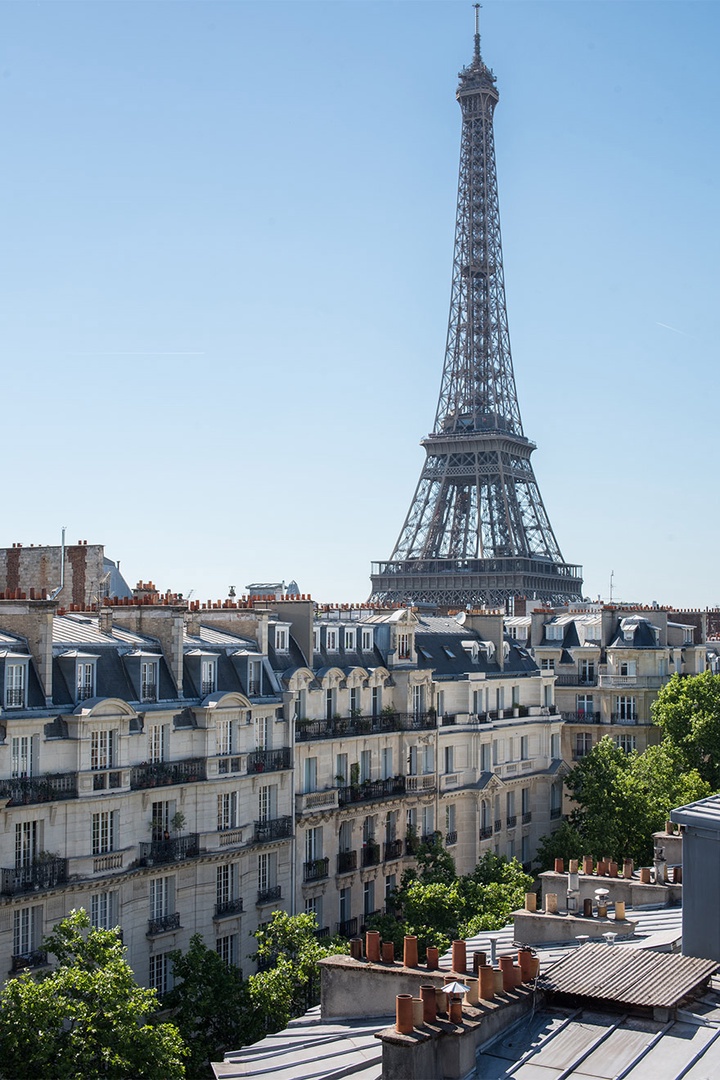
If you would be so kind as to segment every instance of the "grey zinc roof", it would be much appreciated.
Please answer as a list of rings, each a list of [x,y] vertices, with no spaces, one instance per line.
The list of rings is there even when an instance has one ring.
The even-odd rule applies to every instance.
[[[697,827],[705,827],[715,831],[720,831],[720,795],[714,795],[671,811],[670,820],[683,825]]]
[[[111,632],[105,632],[100,629],[98,616],[71,614],[53,617],[53,645],[95,645],[116,646],[121,645],[144,646],[156,644],[152,639],[114,625]]]
[[[253,639],[249,639],[224,631],[202,625],[197,634],[193,635],[184,632],[184,642],[186,647],[196,647],[200,648],[204,645],[212,645],[227,648],[238,648],[242,646],[255,652],[257,651],[257,645]]]
[[[684,998],[701,987],[720,966],[717,961],[676,954],[662,954],[634,948],[617,949],[604,943],[588,942],[582,947],[571,952],[545,972],[541,980],[542,987],[562,994],[647,1007],[674,1008]]]

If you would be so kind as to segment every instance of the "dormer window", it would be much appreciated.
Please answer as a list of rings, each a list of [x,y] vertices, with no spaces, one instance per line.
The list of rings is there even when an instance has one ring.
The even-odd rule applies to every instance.
[[[397,655],[399,660],[409,660],[411,657],[411,636],[407,633],[398,633],[397,638]]]
[[[356,644],[356,632],[354,628],[348,628],[344,630],[344,649],[347,651],[354,651]]]
[[[288,643],[289,639],[288,630],[286,627],[276,627],[275,632],[275,651],[284,652],[288,651]]]
[[[372,651],[374,646],[373,639],[373,630],[368,628],[363,628],[361,632],[362,651]]]
[[[140,701],[151,703],[157,701],[158,693],[158,662],[155,660],[141,661],[141,674]]]
[[[562,641],[564,636],[564,628],[562,624],[556,623],[550,623],[545,626],[547,640],[553,640]]]
[[[326,632],[326,647],[327,651],[337,651],[338,647],[338,631],[335,629],[328,629]]]
[[[694,641],[694,631],[692,627],[684,628],[683,635],[683,644],[688,645],[692,645]]]
[[[5,685],[4,704],[6,709],[22,708],[26,706],[27,686],[27,661],[7,660],[5,666]]]
[[[249,696],[260,696],[261,692],[261,665],[260,660],[248,660],[248,684],[247,691]]]
[[[321,646],[321,636],[320,627],[313,628],[313,649],[314,653],[319,653]]]
[[[96,692],[96,664],[95,660],[84,659],[86,660],[78,660],[76,666],[76,701],[80,702],[94,697]]]
[[[217,684],[217,661],[214,659],[203,659],[201,666],[201,696],[204,697],[215,692]]]

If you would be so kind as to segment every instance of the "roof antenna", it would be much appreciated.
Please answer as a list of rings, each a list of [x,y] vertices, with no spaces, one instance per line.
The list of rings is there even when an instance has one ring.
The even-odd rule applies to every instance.
[[[474,3],[475,15],[474,51],[474,60],[480,62],[481,58],[480,51],[479,11],[481,7],[480,3]]]

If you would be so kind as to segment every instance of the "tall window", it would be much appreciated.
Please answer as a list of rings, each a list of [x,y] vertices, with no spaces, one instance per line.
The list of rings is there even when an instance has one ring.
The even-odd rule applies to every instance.
[[[226,965],[231,966],[237,964],[237,935],[233,934],[221,937],[216,939],[216,951]]]
[[[556,760],[560,758],[561,754],[560,749],[560,735],[557,733],[552,733],[550,741],[550,754],[551,758]]]
[[[454,771],[454,746],[445,746],[444,751],[444,763],[445,767],[444,770],[446,774],[453,773]]]
[[[117,811],[103,811],[92,814],[92,854],[96,856],[114,851],[116,847]]]
[[[362,651],[371,651],[373,648],[373,633],[372,629],[367,629],[365,628],[361,630]]]
[[[304,792],[307,793],[315,792],[317,789],[317,757],[307,757],[304,762]]]
[[[389,779],[394,775],[393,768],[393,748],[388,746],[381,749],[382,775],[382,779]]]
[[[445,828],[446,834],[452,838],[456,833],[456,805],[451,803],[446,805],[445,810]]]
[[[152,954],[149,958],[149,987],[156,990],[160,998],[172,989],[172,961],[169,953]]]
[[[575,738],[575,757],[578,758],[583,757],[591,751],[593,743],[593,738],[591,733],[583,732],[577,732]]]
[[[34,765],[34,742],[37,737],[29,736],[12,737],[12,761],[11,765],[12,773],[12,777],[20,778],[32,776],[35,770]]]
[[[215,692],[217,684],[217,661],[214,659],[203,659],[201,663],[201,696],[204,697]]]
[[[362,750],[360,754],[360,772],[359,777],[361,784],[372,779],[372,750]]]
[[[258,795],[258,818],[259,822],[263,823],[273,819],[277,816],[277,785],[268,785],[260,788]]]
[[[163,839],[170,830],[170,821],[174,804],[169,801],[157,801],[152,803],[151,826],[152,841],[158,841]]]
[[[327,629],[326,634],[326,650],[329,652],[338,650],[338,631],[334,629]]]
[[[276,627],[275,634],[275,647],[276,651],[285,652],[288,650],[288,630],[284,627]]]
[[[492,765],[492,749],[490,743],[483,743],[481,746],[481,755],[480,753],[481,761],[481,771],[486,772],[491,771]]]
[[[352,823],[349,821],[344,821],[340,824],[338,843],[339,851],[344,853],[352,850]]]
[[[325,717],[327,720],[331,720],[335,713],[335,691],[331,688],[327,688],[325,692]]]
[[[423,746],[422,751],[422,772],[426,775],[433,773],[435,771],[434,758],[434,746],[429,743]]]
[[[258,856],[258,891],[262,893],[275,888],[277,884],[277,855],[273,852],[263,853]]]
[[[521,793],[521,813],[524,815],[530,812],[530,789],[527,787],[523,787]]]
[[[369,916],[371,913],[375,911],[375,883],[373,879],[365,881],[363,887],[363,912],[365,917]]]
[[[230,755],[233,751],[233,726],[231,721],[227,719],[222,719],[217,721],[216,728],[216,751],[219,756]]]
[[[117,914],[118,910],[117,900],[118,896],[117,892],[109,891],[94,893],[91,897],[91,909],[90,913],[92,926],[97,929],[110,930],[118,924]]]
[[[362,837],[364,845],[365,844],[374,842],[375,828],[375,820],[373,816],[370,815],[365,817],[363,823]]]
[[[41,937],[42,907],[27,907],[13,911],[13,955],[27,957],[38,948]]]
[[[237,864],[234,863],[220,864],[216,869],[216,897],[218,908],[221,908],[237,898],[238,872]]]
[[[351,902],[351,890],[347,887],[340,890],[339,895],[339,919],[341,923],[346,923],[350,920]]]
[[[434,831],[434,814],[433,807],[427,806],[422,808],[422,833],[423,837],[430,837]]]
[[[258,750],[270,749],[271,730],[270,725],[270,720],[268,716],[259,716],[255,718],[254,728],[255,738],[255,748]]]
[[[260,696],[261,692],[261,664],[260,660],[248,660],[248,696]]]
[[[351,715],[355,716],[359,714],[361,710],[360,699],[360,689],[357,687],[351,687],[349,693],[349,706]]]
[[[622,734],[615,737],[615,742],[618,747],[622,749],[625,753],[629,753],[637,749],[637,740],[636,735]]]
[[[424,686],[420,685],[413,685],[412,692],[413,714],[417,719],[424,711]]]
[[[5,708],[23,708],[26,703],[26,685],[27,665],[23,663],[13,663],[7,662],[5,668]]]
[[[349,651],[355,651],[356,636],[356,632],[354,628],[346,628],[344,631],[344,650]]]
[[[635,721],[637,717],[636,706],[636,702],[634,697],[624,696],[618,696],[616,699],[616,715],[619,720]]]
[[[77,680],[76,689],[76,701],[82,701],[94,697],[95,693],[95,661],[86,662],[78,661],[76,668],[76,676]]]
[[[388,811],[386,815],[385,830],[385,840],[387,843],[391,843],[396,839],[397,825],[397,811]]]
[[[581,659],[579,666],[579,679],[581,684],[591,685],[595,684],[596,678],[596,667],[595,660],[585,659]]]
[[[36,820],[20,822],[15,824],[15,867],[18,869],[30,866],[37,858],[40,848],[40,822]]]
[[[348,753],[340,753],[336,755],[336,769],[335,780],[338,785],[345,785],[349,782],[348,761]]]
[[[582,718],[587,717],[588,721],[594,719],[594,696],[591,694],[578,694],[576,698],[578,718]]]
[[[174,913],[174,876],[164,876],[150,880],[150,918],[155,921]]]
[[[238,823],[238,793],[235,791],[218,795],[218,831],[222,831],[236,828]]]
[[[528,760],[530,755],[529,754],[529,736],[523,734],[520,739],[520,754],[521,760]]]
[[[152,725],[148,727],[149,753],[149,761],[155,763],[161,762],[167,759],[168,749],[169,724],[162,725]]]
[[[113,768],[115,764],[116,746],[116,731],[92,731],[91,736],[91,770],[101,770]]]
[[[323,845],[322,838],[322,826],[307,828],[305,835],[305,862],[312,862],[322,858]]]
[[[153,702],[157,701],[158,692],[158,662],[154,660],[150,661],[141,661],[141,679],[140,698],[141,702]]]
[[[407,660],[411,659],[410,644],[411,639],[408,633],[398,633],[397,638],[397,655],[399,660]]]
[[[378,717],[382,709],[382,689],[378,686],[373,686],[371,693],[371,705],[372,717]]]

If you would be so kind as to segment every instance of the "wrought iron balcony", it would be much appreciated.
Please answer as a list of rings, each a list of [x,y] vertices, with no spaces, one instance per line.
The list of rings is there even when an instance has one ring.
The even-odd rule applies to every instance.
[[[343,806],[352,803],[375,801],[399,795],[404,794],[406,789],[406,777],[398,775],[385,780],[367,781],[363,783],[340,787],[338,791],[339,806]]]
[[[636,714],[628,714],[621,712],[616,712],[611,714],[611,722],[620,725],[636,725],[640,722]]]
[[[441,839],[441,834],[437,829],[431,832],[423,834],[420,841],[425,845],[432,846]]]
[[[491,839],[493,835],[493,831],[492,827],[482,827],[479,833],[479,837],[481,841]]]
[[[361,853],[361,864],[363,868],[380,864],[380,845],[374,842],[369,842],[363,846]]]
[[[523,825],[531,823],[532,818],[532,812],[525,812],[522,816],[522,823]]]
[[[77,773],[64,773],[52,774],[48,773],[42,776],[22,777],[0,780],[0,799],[8,799],[11,806],[76,798],[78,794],[78,780]]]
[[[157,700],[157,684],[154,682],[148,682],[150,681],[141,683],[141,692],[140,701],[144,703],[155,703]]]
[[[143,789],[185,783],[190,783],[206,779],[206,758],[191,758],[170,762],[163,762],[143,763],[131,768],[130,789]]]
[[[267,750],[258,750],[248,754],[247,763],[247,773],[258,773],[282,770],[292,768],[292,753],[290,747]]]
[[[5,708],[20,708],[25,706],[25,687],[7,687],[5,694]]]
[[[41,950],[33,950],[29,952],[21,954],[13,954],[11,962],[11,973],[14,974],[24,970],[47,966],[47,953]]]
[[[284,816],[273,819],[269,819],[265,821],[254,821],[253,843],[265,843],[288,838],[293,835],[293,818],[290,816]]]
[[[199,839],[198,834],[190,834],[182,836],[139,843],[139,850],[140,858],[146,865],[154,863],[162,864],[197,857],[199,853]]]
[[[437,725],[437,718],[435,712],[405,713],[388,711],[374,716],[340,717],[318,720],[297,720],[296,725],[296,741],[300,742],[329,738],[338,738],[356,735],[379,734],[399,731],[422,730],[434,729]]]
[[[395,839],[384,843],[384,861],[388,861],[397,859],[401,857],[403,852],[403,843],[402,839]]]
[[[445,714],[441,718],[441,726],[455,726],[457,722],[457,715]]]
[[[352,938],[357,936],[358,930],[358,921],[357,916],[348,920],[340,921],[337,925],[337,931],[338,935],[347,938]]]
[[[313,933],[316,939],[320,940],[325,939],[330,937],[330,927],[323,927],[315,930]]]
[[[281,886],[277,885],[275,886],[266,888],[258,891],[256,905],[264,905],[281,899]]]
[[[176,930],[180,928],[180,917],[179,913],[174,913],[148,920],[148,929],[145,936],[152,936]]]
[[[553,807],[550,811],[550,816],[551,820],[555,820],[559,819],[562,815],[562,807]]]
[[[0,890],[3,895],[9,895],[42,889],[53,888],[68,881],[68,860],[60,857],[49,857],[35,860],[24,866],[13,868],[1,868],[0,873],[1,886]]]
[[[339,852],[337,856],[337,873],[340,874],[350,872],[357,869],[357,850]]]
[[[325,857],[304,862],[303,867],[303,881],[306,883],[318,881],[328,877],[329,871],[329,859]]]
[[[507,820],[507,828],[514,828],[517,824],[517,815],[508,815]]]
[[[454,846],[457,842],[457,831],[451,831],[446,834],[445,842],[447,846]]]
[[[217,919],[239,914],[243,912],[243,898],[228,900],[221,903],[216,903],[213,918]]]

